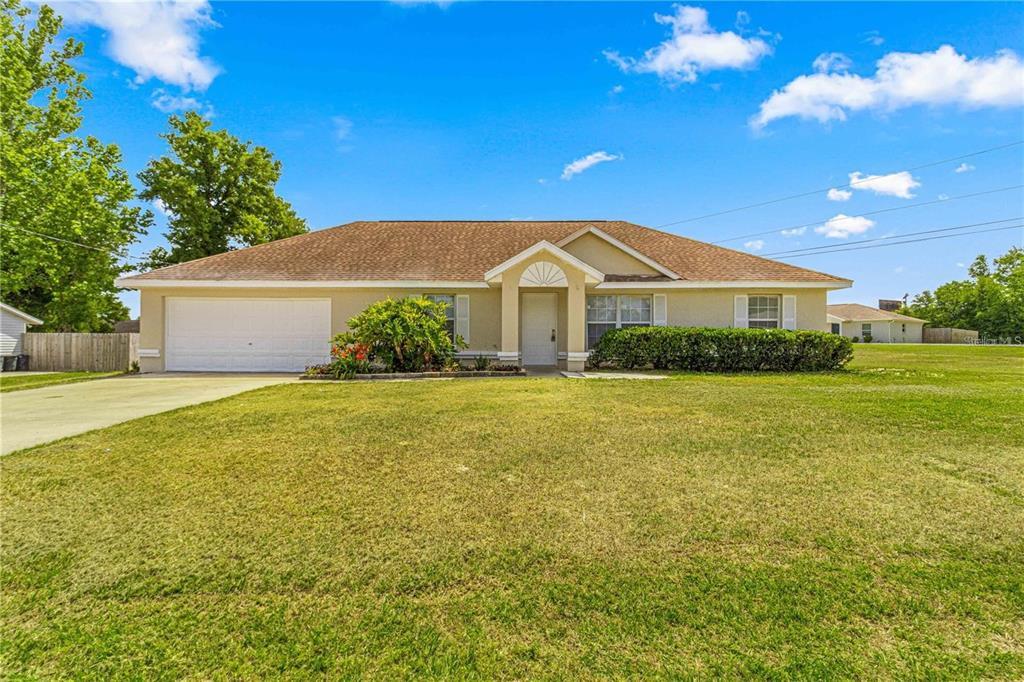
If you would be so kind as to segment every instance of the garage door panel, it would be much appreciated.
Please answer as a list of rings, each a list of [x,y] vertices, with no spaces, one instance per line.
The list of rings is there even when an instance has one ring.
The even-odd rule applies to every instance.
[[[325,299],[221,299],[169,298],[166,307],[166,368],[170,371],[301,371],[307,366],[329,361],[331,314],[330,300]]]

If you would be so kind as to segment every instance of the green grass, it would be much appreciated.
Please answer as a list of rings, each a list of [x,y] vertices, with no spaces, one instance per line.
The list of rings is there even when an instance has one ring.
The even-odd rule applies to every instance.
[[[150,417],[9,456],[2,459],[2,662],[8,676],[108,678],[395,677],[530,678],[664,677],[885,678],[1023,678],[1024,668],[1024,350],[1009,348],[859,346],[851,371],[824,375],[679,375],[663,381],[581,381],[538,379],[283,385]]]
[[[59,372],[43,374],[0,373],[0,392],[8,392],[42,387],[47,386],[73,383],[114,376],[123,372],[77,372]]]

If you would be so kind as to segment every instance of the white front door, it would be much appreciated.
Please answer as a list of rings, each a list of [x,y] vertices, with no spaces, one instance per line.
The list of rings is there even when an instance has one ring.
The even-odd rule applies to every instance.
[[[166,299],[165,322],[165,370],[170,371],[237,371],[246,372],[269,371],[299,372],[309,365],[328,362],[331,333],[331,302],[327,299],[283,299],[207,298],[174,297]]]
[[[524,365],[555,365],[557,360],[556,341],[557,315],[557,293],[523,293],[522,298],[522,352]]]

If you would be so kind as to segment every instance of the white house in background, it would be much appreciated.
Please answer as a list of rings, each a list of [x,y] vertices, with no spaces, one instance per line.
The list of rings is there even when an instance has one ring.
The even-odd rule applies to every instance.
[[[827,319],[832,333],[863,340],[869,334],[873,342],[910,343],[922,343],[923,325],[928,321],[859,304],[833,304],[827,306]]]
[[[41,325],[43,321],[6,304],[0,302],[0,356],[20,355],[22,351],[22,337],[28,326]]]

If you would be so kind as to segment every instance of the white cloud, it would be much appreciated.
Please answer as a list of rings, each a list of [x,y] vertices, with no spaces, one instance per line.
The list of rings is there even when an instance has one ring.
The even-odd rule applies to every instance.
[[[609,94],[614,95],[620,94],[624,91],[624,87],[620,84],[617,84],[610,89]]]
[[[151,105],[160,111],[166,113],[191,110],[197,111],[202,116],[207,119],[214,117],[214,109],[212,105],[190,96],[176,95],[168,92],[163,89],[157,89],[151,95]]]
[[[937,199],[941,201],[944,201],[949,199],[949,195],[944,193],[941,193],[937,195]]]
[[[899,265],[901,266],[896,266],[893,270],[894,274],[899,274],[904,273],[906,269],[905,266]]]
[[[885,175],[865,175],[859,172],[850,173],[849,178],[852,190],[871,191],[880,195],[894,196],[907,199],[916,196],[911,192],[922,185],[907,170],[896,173]]]
[[[968,58],[946,44],[931,53],[888,53],[876,63],[876,74],[867,77],[838,71],[800,76],[775,92],[761,104],[759,113],[751,119],[751,126],[758,130],[775,120],[793,116],[820,122],[845,121],[850,112],[869,110],[889,112],[916,105],[957,105],[965,109],[989,107],[1011,107],[1024,105],[1024,63],[1012,50],[1001,50],[991,57]]]
[[[956,265],[956,267],[960,268],[964,268],[966,267],[965,263],[961,262],[957,262]]]
[[[331,120],[336,140],[343,141],[350,137],[353,128],[353,124],[351,120],[343,116],[334,116]]]
[[[852,62],[848,56],[839,52],[833,52],[829,53],[823,53],[816,57],[812,65],[816,73],[836,73],[848,71],[852,67]]]
[[[876,46],[880,46],[885,43],[885,39],[878,30],[872,30],[861,34],[864,38],[863,42]]]
[[[543,178],[540,178],[537,180],[538,184],[544,185],[547,184],[547,179]]]
[[[815,229],[815,232],[830,238],[846,239],[851,235],[861,234],[865,232],[875,225],[875,222],[861,216],[848,216],[844,214],[838,214]]]
[[[827,196],[828,200],[841,202],[849,200],[852,196],[852,192],[848,190],[834,188],[828,189]]]
[[[575,175],[579,174],[596,165],[605,162],[613,161],[622,159],[621,155],[610,154],[602,150],[591,153],[584,157],[575,160],[565,166],[561,176],[561,180],[569,180]]]
[[[764,240],[757,239],[745,242],[744,245],[745,248],[751,251],[759,251],[763,249],[765,245]]]
[[[969,164],[965,162],[963,162],[953,171],[959,174],[973,171],[977,168],[973,165]]]
[[[788,237],[797,236],[801,236],[805,234],[807,229],[805,226],[797,228],[781,230],[781,235]]]
[[[692,83],[696,81],[700,73],[724,69],[745,69],[754,67],[761,57],[772,53],[772,48],[760,38],[745,38],[732,31],[716,32],[708,23],[708,15],[706,9],[676,4],[672,6],[676,13],[669,15],[654,14],[656,22],[671,27],[671,36],[656,46],[646,50],[641,58],[623,57],[617,51],[605,50],[604,55],[624,72],[643,73],[654,73],[667,81]]]
[[[81,0],[77,2],[58,2],[54,6],[70,24],[92,24],[107,32],[107,43],[104,49],[113,60],[136,71],[135,83],[143,83],[152,78],[189,90],[205,90],[220,72],[220,68],[208,57],[201,56],[199,34],[204,29],[218,26],[211,18],[211,8],[208,0],[155,0],[147,2],[107,2],[92,0]]]
[[[167,208],[163,201],[158,198],[153,201],[154,206],[158,212],[168,218],[174,218],[175,214]]]

